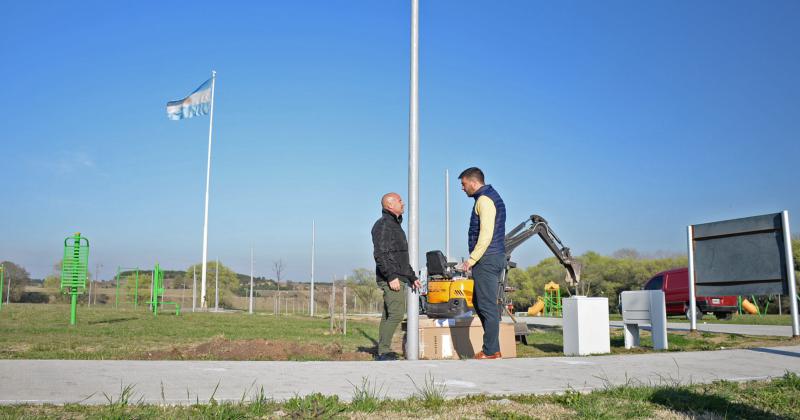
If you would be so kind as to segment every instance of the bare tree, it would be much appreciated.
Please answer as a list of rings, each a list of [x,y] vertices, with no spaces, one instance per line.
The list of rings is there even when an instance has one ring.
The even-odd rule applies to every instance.
[[[285,265],[282,259],[273,262],[273,270],[275,274],[276,278],[276,282],[279,289],[282,276],[282,274],[285,269]]]

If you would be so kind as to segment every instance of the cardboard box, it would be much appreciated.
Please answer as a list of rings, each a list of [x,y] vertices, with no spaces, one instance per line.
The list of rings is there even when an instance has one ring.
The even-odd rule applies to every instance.
[[[483,343],[483,329],[480,319],[476,317],[453,319],[429,319],[420,317],[419,326],[420,359],[472,359],[476,353],[481,351]],[[516,358],[516,346],[514,328],[514,324],[501,322],[499,336],[500,350],[504,358]],[[402,330],[406,332],[406,325],[404,321]]]

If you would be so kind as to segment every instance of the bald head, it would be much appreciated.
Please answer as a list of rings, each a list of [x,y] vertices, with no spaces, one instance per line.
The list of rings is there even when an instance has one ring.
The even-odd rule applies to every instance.
[[[404,204],[402,199],[398,193],[391,192],[382,196],[381,202],[382,208],[391,212],[396,216],[402,215],[404,210]]]

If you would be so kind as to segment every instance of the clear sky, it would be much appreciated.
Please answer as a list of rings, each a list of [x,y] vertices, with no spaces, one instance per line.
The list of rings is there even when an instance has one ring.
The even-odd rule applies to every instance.
[[[5,2],[0,13],[0,80],[0,145],[3,173],[0,192],[0,258],[22,263],[36,278],[48,274],[61,256],[63,238],[78,230],[91,240],[90,264],[103,263],[101,277],[108,278],[118,265],[183,269],[201,260],[208,116],[170,122],[165,113],[166,101],[183,98],[217,70],[208,255],[247,274],[251,244],[255,248],[256,274],[272,276],[272,261],[284,259],[289,279],[308,280],[312,219],[317,223],[317,279],[324,281],[358,267],[374,267],[369,230],[380,212],[379,197],[387,191],[407,192],[410,5],[406,0],[276,2]],[[465,167],[480,166],[508,205],[508,229],[534,212],[547,218],[560,238],[578,254],[591,250],[606,254],[628,246],[644,253],[685,252],[685,225],[789,209],[794,231],[800,233],[800,199],[797,162],[800,155],[800,1],[767,1],[580,2],[420,0],[420,209],[421,251],[444,248],[444,170],[450,170],[453,255],[466,256],[466,229],[472,201],[461,193],[456,176]],[[520,266],[533,265],[549,254],[541,242],[533,238],[513,255]]]

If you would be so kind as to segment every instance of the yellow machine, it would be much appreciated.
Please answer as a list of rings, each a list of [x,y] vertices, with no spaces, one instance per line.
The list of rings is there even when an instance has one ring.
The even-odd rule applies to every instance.
[[[454,318],[470,316],[474,315],[473,296],[473,280],[468,278],[454,276],[454,269],[455,263],[448,263],[441,251],[429,251],[426,255],[428,275],[426,314],[432,318]]]
[[[427,313],[430,318],[455,318],[474,315],[473,296],[473,280],[465,278],[445,278],[429,279],[428,283],[427,306]]]
[[[428,275],[427,298],[425,313],[431,318],[455,318],[471,316],[475,314],[473,303],[473,291],[474,283],[473,279],[461,276],[455,270],[456,262],[448,262],[441,251],[431,251],[426,253]],[[498,291],[498,310],[507,311],[510,305],[506,298],[506,293],[514,291],[507,283],[507,273],[510,268],[514,268],[516,264],[510,261],[511,252],[522,243],[534,235],[539,235],[548,247],[567,270],[567,283],[574,286],[580,281],[581,265],[571,255],[570,250],[562,245],[560,240],[552,231],[544,218],[537,215],[533,215],[510,231],[505,237],[506,258],[507,264],[501,275]]]

